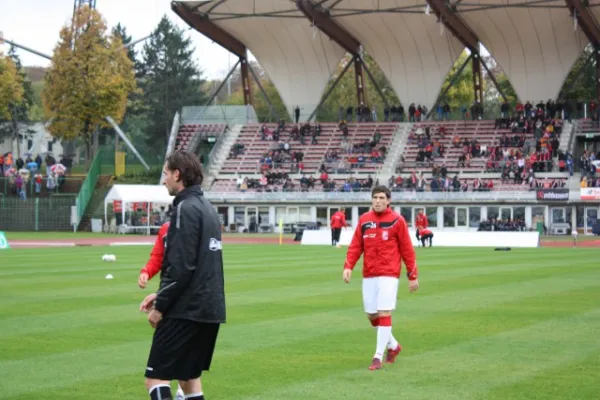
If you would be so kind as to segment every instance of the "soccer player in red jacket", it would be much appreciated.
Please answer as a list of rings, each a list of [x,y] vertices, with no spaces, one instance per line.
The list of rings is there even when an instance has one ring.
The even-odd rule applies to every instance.
[[[332,246],[340,247],[339,242],[342,228],[347,226],[345,215],[345,209],[343,206],[339,211],[335,212],[331,218],[330,225],[331,223],[332,237]]]
[[[433,233],[430,229],[427,228],[417,229],[417,239],[421,241],[423,247],[425,247],[427,239],[429,242],[429,247],[432,247],[432,243]]]
[[[419,231],[420,229],[424,229],[428,228],[428,219],[422,208],[421,210],[419,210],[418,214],[415,219],[416,231],[416,236],[418,241],[420,240]]]
[[[409,233],[407,224],[403,217],[390,208],[391,191],[385,186],[377,186],[372,191],[372,210],[361,216],[348,250],[344,266],[343,279],[346,283],[350,282],[354,266],[363,254],[363,279],[362,288],[364,309],[373,327],[377,327],[377,342],[375,354],[369,369],[374,370],[381,369],[383,356],[387,346],[386,363],[393,363],[402,348],[392,334],[392,312],[396,306],[396,300],[402,260],[406,267],[410,293],[418,290],[418,272],[415,253]]]
[[[143,289],[146,287],[148,281],[160,271],[162,267],[165,250],[166,237],[170,223],[166,222],[160,228],[154,245],[151,252],[150,258],[144,268],[143,267],[138,278],[138,286]],[[182,400],[185,398],[184,393],[180,385],[179,384],[176,395],[175,400]]]

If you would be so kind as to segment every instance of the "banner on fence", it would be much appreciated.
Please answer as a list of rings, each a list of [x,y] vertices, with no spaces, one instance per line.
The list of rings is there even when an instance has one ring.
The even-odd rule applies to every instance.
[[[569,189],[565,188],[553,188],[549,189],[536,189],[536,200],[555,201],[569,201]]]
[[[4,232],[0,232],[0,250],[9,249],[10,249],[10,247],[8,243],[8,241]]]
[[[580,194],[581,198],[581,200],[600,200],[600,188],[581,188]]]

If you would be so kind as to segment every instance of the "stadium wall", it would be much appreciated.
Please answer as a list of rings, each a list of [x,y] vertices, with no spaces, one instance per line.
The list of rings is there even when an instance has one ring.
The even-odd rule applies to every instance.
[[[538,232],[442,232],[434,232],[433,243],[435,247],[507,247],[530,248],[538,247],[540,235]],[[302,237],[301,245],[331,245],[331,232],[327,230],[312,231],[304,230]],[[340,238],[340,245],[348,246],[350,243],[355,230],[347,228],[342,230]],[[413,245],[418,247],[419,243],[416,238],[415,230],[410,230],[410,235]]]

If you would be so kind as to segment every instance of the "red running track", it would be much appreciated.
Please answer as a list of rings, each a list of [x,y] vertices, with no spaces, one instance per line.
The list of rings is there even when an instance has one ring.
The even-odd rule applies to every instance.
[[[9,245],[13,248],[33,248],[56,247],[95,246],[116,246],[139,245],[153,245],[155,238],[154,236],[147,236],[137,237],[125,236],[123,237],[100,238],[65,239],[53,240],[9,240]],[[279,244],[279,238],[243,237],[224,237],[222,241],[226,244]],[[283,238],[283,244],[299,244],[290,238]]]

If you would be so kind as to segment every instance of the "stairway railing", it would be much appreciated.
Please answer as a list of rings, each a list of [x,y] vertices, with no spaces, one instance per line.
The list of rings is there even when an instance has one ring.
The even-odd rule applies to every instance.
[[[79,225],[87,207],[93,195],[96,184],[97,184],[98,178],[101,172],[101,163],[103,151],[104,150],[100,149],[91,164],[87,175],[76,198],[75,213],[72,212],[72,220],[71,222],[74,228],[75,232]]]

